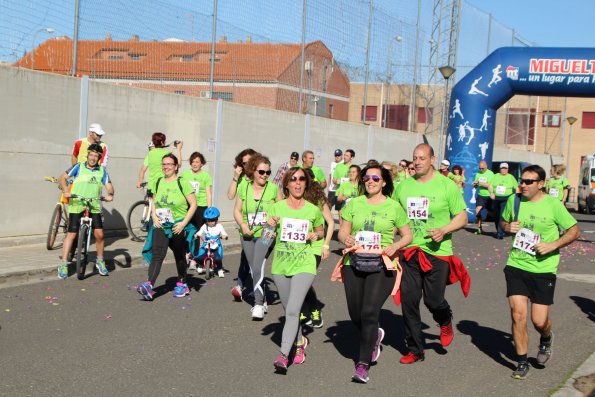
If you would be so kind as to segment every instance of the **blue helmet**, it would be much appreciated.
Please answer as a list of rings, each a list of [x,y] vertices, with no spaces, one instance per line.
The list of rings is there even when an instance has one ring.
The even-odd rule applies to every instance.
[[[204,219],[207,220],[214,220],[219,218],[220,214],[220,212],[217,207],[210,207],[206,209],[204,213]]]

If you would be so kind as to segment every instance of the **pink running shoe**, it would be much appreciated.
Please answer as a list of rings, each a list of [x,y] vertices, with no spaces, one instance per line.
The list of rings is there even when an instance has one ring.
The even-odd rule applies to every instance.
[[[305,362],[305,350],[308,345],[309,341],[307,337],[303,336],[302,337],[302,343],[300,344],[296,344],[295,347],[295,353],[293,359],[293,363],[296,364],[301,364]]]

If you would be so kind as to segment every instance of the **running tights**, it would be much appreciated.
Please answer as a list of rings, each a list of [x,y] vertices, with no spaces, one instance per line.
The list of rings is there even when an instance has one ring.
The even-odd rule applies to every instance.
[[[154,285],[161,269],[162,264],[166,256],[168,247],[171,249],[174,254],[178,274],[179,282],[185,282],[187,271],[187,265],[185,257],[185,233],[173,234],[172,238],[170,239],[166,236],[162,228],[153,228],[152,245],[152,258],[149,266],[148,275],[148,280]]]

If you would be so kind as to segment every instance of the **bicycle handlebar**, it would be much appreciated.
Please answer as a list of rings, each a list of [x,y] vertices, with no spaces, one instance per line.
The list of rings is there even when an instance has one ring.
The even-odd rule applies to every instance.
[[[48,176],[44,176],[44,180],[52,183],[57,183],[58,181],[58,179],[52,176],[53,177]]]
[[[74,194],[73,194],[69,197],[72,198],[76,198],[82,200],[80,201],[89,202],[98,200],[101,201],[105,201],[105,197],[101,196],[97,198],[88,198]]]

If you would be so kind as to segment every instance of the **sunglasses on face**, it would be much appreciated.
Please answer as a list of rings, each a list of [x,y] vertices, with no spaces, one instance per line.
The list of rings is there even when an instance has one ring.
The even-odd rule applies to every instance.
[[[292,176],[289,180],[290,182],[301,181],[306,181],[306,177],[304,176]]]
[[[373,180],[375,182],[379,182],[381,179],[381,177],[377,175],[366,175],[363,177],[363,181],[365,182],[369,182],[367,181]]]
[[[487,168],[485,167],[483,168],[481,167],[478,169],[483,170],[487,170]]]
[[[257,173],[261,175],[266,175],[264,174],[268,175],[266,176],[271,175],[271,170],[256,170]]]
[[[520,179],[520,184],[531,185],[536,182],[537,182],[541,181],[537,179]]]

